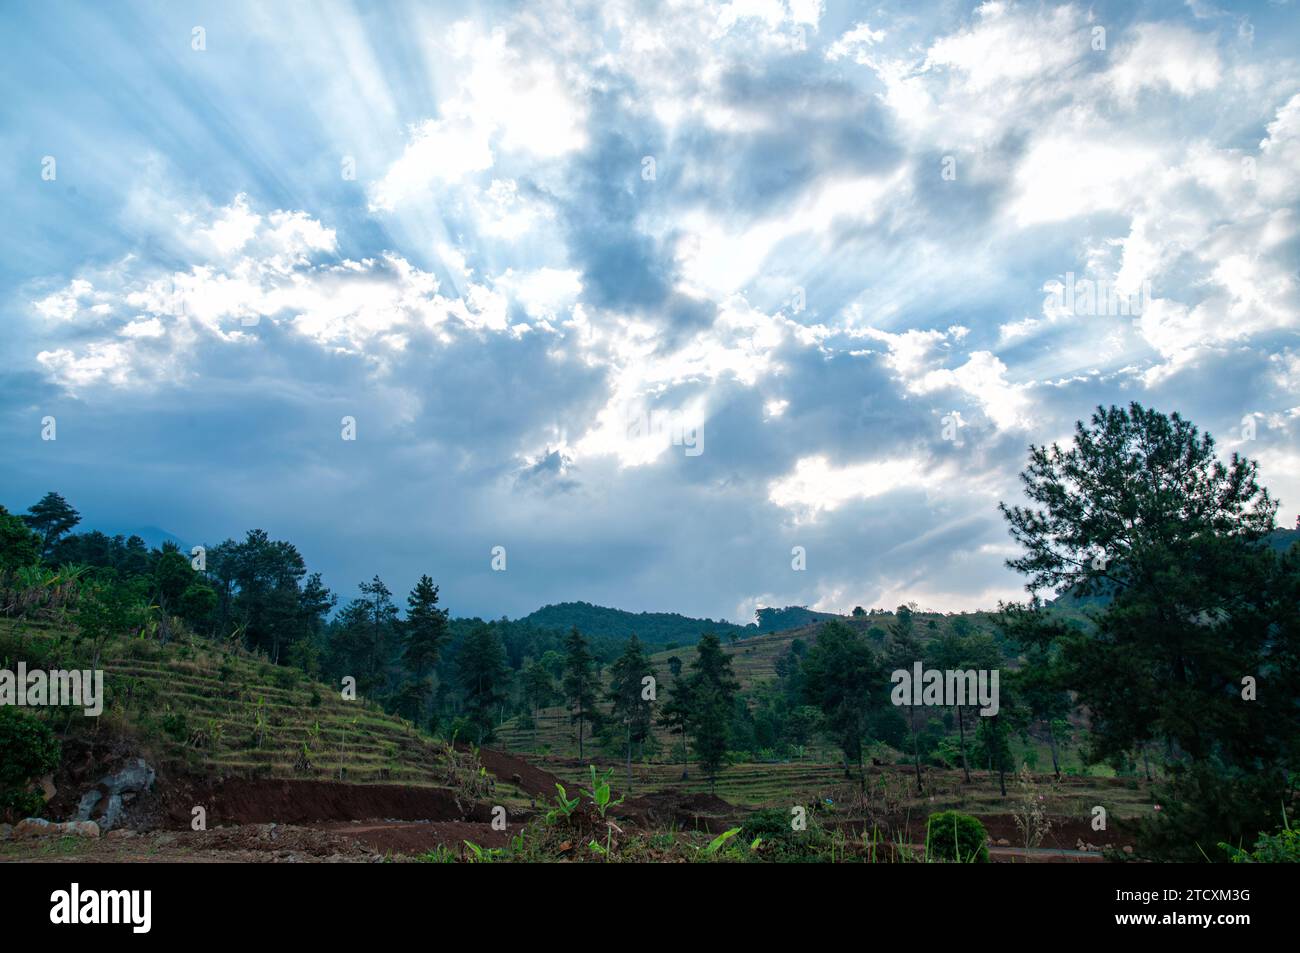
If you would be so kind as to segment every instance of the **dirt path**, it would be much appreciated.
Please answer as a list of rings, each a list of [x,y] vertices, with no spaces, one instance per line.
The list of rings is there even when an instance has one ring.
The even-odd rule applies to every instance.
[[[412,822],[357,822],[326,825],[320,829],[337,836],[352,838],[382,854],[418,855],[427,853],[439,846],[447,847],[459,856],[463,852],[466,840],[480,847],[501,847],[507,845],[513,829],[517,831],[519,823],[508,826],[507,831],[497,831],[488,823],[465,821],[416,821]]]

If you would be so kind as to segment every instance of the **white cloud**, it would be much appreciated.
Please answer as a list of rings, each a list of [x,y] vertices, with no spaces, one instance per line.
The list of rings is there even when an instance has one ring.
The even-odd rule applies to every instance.
[[[870,499],[900,490],[920,490],[937,485],[947,478],[947,470],[917,458],[890,459],[835,467],[824,455],[800,458],[791,473],[772,482],[768,492],[768,499],[777,506],[794,511],[803,518],[809,518],[825,512],[834,511],[850,501]]]
[[[1219,83],[1222,73],[1219,55],[1212,41],[1204,35],[1181,26],[1157,23],[1146,23],[1135,26],[1135,40],[1117,51],[1115,64],[1106,74],[1105,81],[1116,97],[1130,104],[1142,91],[1166,89],[1184,98],[1211,89]]]
[[[459,81],[455,90],[438,104],[439,118],[426,120],[412,127],[404,150],[369,191],[371,210],[392,211],[427,196],[437,184],[450,185],[496,166],[496,149],[524,153],[535,159],[555,159],[585,146],[587,109],[575,75],[565,75],[554,62],[533,51],[514,48],[501,28],[484,34],[468,21],[461,21],[449,33],[449,47]]]
[[[869,49],[884,40],[886,35],[885,30],[873,30],[867,22],[863,21],[839,37],[826,51],[825,58],[830,61],[834,61],[850,57],[860,64],[868,64],[870,61],[868,53]]]

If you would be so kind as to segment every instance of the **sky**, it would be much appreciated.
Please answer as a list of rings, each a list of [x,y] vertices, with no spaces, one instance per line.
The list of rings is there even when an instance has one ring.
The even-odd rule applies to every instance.
[[[983,608],[1024,594],[998,501],[1016,501],[1029,445],[1065,441],[1097,405],[1134,402],[1190,417],[1230,452],[1255,458],[1288,527],[1300,511],[1300,24],[1295,3],[843,3],[802,0],[481,4],[222,3],[4,3],[0,20],[0,504],[21,512],[48,490],[60,491],[95,529],[162,528],[189,543],[211,545],[256,527],[294,543],[344,600],[375,573],[401,595],[427,572],[456,616],[501,617],[568,600],[749,622],[757,606]]]

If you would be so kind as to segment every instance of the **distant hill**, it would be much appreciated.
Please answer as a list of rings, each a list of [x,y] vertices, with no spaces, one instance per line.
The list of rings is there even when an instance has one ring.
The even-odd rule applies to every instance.
[[[1266,540],[1272,548],[1280,552],[1285,552],[1293,545],[1300,542],[1300,528],[1295,529],[1278,529],[1273,531]]]
[[[877,611],[872,614],[856,617],[845,617],[816,613],[820,618],[808,624],[773,632],[757,633],[753,627],[736,641],[723,640],[723,651],[731,657],[734,670],[744,690],[751,690],[755,685],[776,678],[776,660],[793,649],[800,650],[796,643],[803,643],[804,649],[816,643],[823,623],[828,619],[838,619],[867,637],[868,643],[875,651],[883,650],[889,629],[897,620],[897,614]],[[916,637],[922,645],[946,629],[959,617],[964,618],[971,630],[989,633],[1000,639],[999,631],[995,624],[996,613],[984,611],[970,613],[950,614],[917,611],[914,615]],[[675,656],[688,668],[695,658],[696,650],[692,645],[680,649],[659,651],[652,655],[652,661],[662,675],[669,667],[669,658]]]
[[[544,629],[568,629],[575,626],[584,634],[622,638],[635,634],[644,643],[654,646],[695,644],[704,633],[712,633],[727,641],[733,636],[743,638],[789,630],[838,617],[833,614],[813,611],[805,607],[765,608],[758,610],[758,622],[742,625],[722,620],[691,618],[677,613],[655,612],[632,612],[580,602],[567,602],[543,607],[517,621]]]
[[[757,633],[763,634],[780,632],[842,617],[835,614],[811,610],[805,607],[791,606],[783,609],[771,608],[758,609]],[[755,626],[748,626],[746,630],[753,630]]]
[[[742,636],[757,633],[754,625],[742,626],[723,620],[690,618],[677,613],[651,612],[636,613],[580,602],[568,602],[546,606],[518,620],[542,629],[568,629],[575,626],[585,634],[626,638],[634,633],[644,643],[660,646],[673,642],[681,645],[694,644],[703,633],[713,633],[725,638],[732,633]]]

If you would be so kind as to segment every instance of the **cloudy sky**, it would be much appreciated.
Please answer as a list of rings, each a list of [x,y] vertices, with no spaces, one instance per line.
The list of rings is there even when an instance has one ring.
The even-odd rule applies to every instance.
[[[6,3],[0,13],[0,308],[0,503],[19,510],[56,488],[97,528],[161,527],[190,543],[213,543],[256,526],[294,542],[343,596],[375,572],[400,592],[428,571],[456,615],[513,616],[565,599],[748,621],[757,605],[987,607],[1020,591],[997,501],[1014,499],[1028,444],[1064,439],[1095,404],[1134,401],[1187,414],[1220,442],[1257,458],[1288,526],[1300,511],[1300,21],[1291,3],[838,3],[820,0],[502,5],[223,3]],[[492,547],[506,547],[506,572],[491,571]],[[55,417],[57,440],[42,440],[42,418]]]

